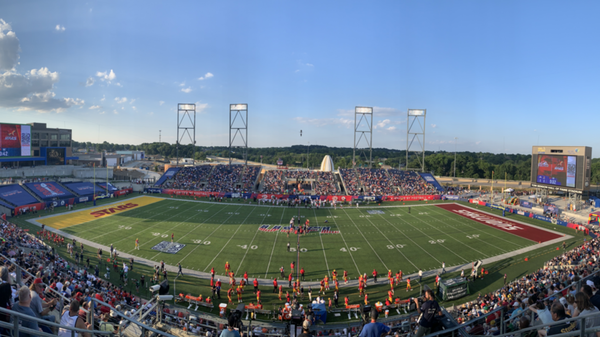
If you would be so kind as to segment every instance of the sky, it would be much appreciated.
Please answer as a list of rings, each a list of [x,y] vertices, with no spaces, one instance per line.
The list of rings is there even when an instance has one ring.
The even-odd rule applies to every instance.
[[[0,123],[47,123],[48,127],[73,129],[73,140],[133,144],[159,141],[175,143],[177,139],[177,103],[196,103],[196,143],[201,146],[225,146],[229,144],[229,104],[248,103],[248,147],[261,147],[315,144],[339,147],[354,147],[355,106],[373,107],[373,148],[407,149],[407,109],[426,109],[425,150],[492,152],[530,154],[532,145],[599,146],[592,121],[597,121],[600,86],[600,26],[598,1],[149,1],[7,1],[0,1]],[[191,143],[189,137],[182,138],[181,144]],[[369,145],[362,139],[357,147]],[[238,136],[233,145],[242,145]],[[363,122],[358,129],[369,128]]]

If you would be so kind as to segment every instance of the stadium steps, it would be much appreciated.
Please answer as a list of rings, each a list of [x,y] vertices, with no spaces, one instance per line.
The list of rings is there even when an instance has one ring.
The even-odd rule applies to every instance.
[[[74,191],[68,188],[68,187],[57,181],[53,182],[60,186],[64,188],[66,190],[71,193],[76,197],[80,197],[80,195]]]
[[[446,191],[445,190],[439,183],[432,174],[428,173],[420,173],[421,178],[422,178],[428,183],[434,186],[438,191],[442,192]]]
[[[170,174],[172,174],[173,179],[177,173],[181,168],[177,167],[171,167],[165,172],[153,186],[156,187],[160,187],[168,178]],[[170,173],[171,172],[172,172],[174,173]]]
[[[334,176],[340,187],[341,187],[340,190],[342,193],[348,193],[344,180],[343,180],[341,172],[340,173],[339,169],[337,173],[334,173]]]
[[[23,183],[21,182],[19,182],[19,185],[32,196],[41,203],[44,202],[41,198],[40,198],[29,188]]]

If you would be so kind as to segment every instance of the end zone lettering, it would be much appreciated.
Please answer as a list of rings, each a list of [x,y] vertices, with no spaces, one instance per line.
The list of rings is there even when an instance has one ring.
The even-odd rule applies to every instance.
[[[136,204],[130,202],[126,204],[101,210],[92,212],[90,214],[97,218],[105,215],[109,215],[114,213],[118,211],[122,211],[125,210],[139,206],[140,205]]]
[[[519,230],[524,229],[518,226],[513,225],[509,223],[494,219],[494,218],[468,211],[469,210],[460,209],[462,210],[452,210],[452,211],[460,214],[466,217],[481,221],[500,228],[511,231],[515,230]]]

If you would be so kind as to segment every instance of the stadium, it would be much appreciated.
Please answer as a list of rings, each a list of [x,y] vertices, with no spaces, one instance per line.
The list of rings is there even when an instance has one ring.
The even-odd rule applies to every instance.
[[[304,45],[281,24],[274,25],[275,16],[262,5],[240,11],[270,28],[257,33],[253,22],[238,23],[231,6],[215,5],[226,13],[198,4],[162,6],[161,16],[178,8],[176,28],[166,27],[153,36],[169,42],[162,45],[149,37],[147,22],[160,22],[152,6],[143,9],[147,19],[132,19],[130,28],[106,29],[113,22],[107,15],[139,14],[139,8],[86,5],[69,27],[58,25],[42,39],[53,42],[52,51],[68,40],[71,54],[59,64],[94,63],[94,70],[74,81],[81,70],[61,69],[64,87],[57,85],[60,75],[43,67],[23,72],[20,66],[40,57],[53,61],[57,56],[45,49],[30,49],[38,26],[22,18],[9,23],[0,18],[0,225],[0,299],[0,336],[112,336],[301,337],[324,336],[373,337],[392,335],[400,337],[493,335],[505,337],[600,336],[599,197],[600,167],[592,152],[595,140],[572,135],[566,138],[534,117],[506,113],[502,100],[515,104],[535,97],[535,90],[522,90],[520,82],[494,71],[495,80],[462,71],[480,67],[481,59],[502,69],[505,60],[480,57],[466,66],[435,68],[455,56],[442,50],[424,52],[413,62],[419,77],[436,79],[425,90],[409,69],[397,69],[387,55],[364,56],[358,43],[367,51],[379,35],[394,37],[382,45],[393,45],[398,38],[385,27],[353,31],[342,46],[323,29],[308,19],[301,26],[318,31],[310,33],[313,54],[285,48],[289,40]],[[169,76],[190,67],[187,52],[208,65],[207,55],[219,60],[210,71],[198,66],[199,78]],[[408,98],[398,102],[386,76],[400,78],[406,72],[410,84],[401,88]],[[319,64],[309,58],[332,45],[329,55],[351,48],[355,53]],[[484,106],[486,116],[457,114],[457,101]],[[209,26],[185,30],[185,15],[200,13]],[[476,141],[459,143],[456,137],[489,137],[485,153]],[[117,74],[101,61],[128,58]],[[326,8],[331,21],[341,25],[340,8]],[[166,50],[179,56],[166,67],[159,62]],[[278,36],[275,49],[252,39]],[[51,17],[56,13],[41,3],[32,12]],[[350,64],[373,65],[346,78]],[[343,108],[317,105],[344,97]],[[533,97],[504,96],[506,87]],[[163,101],[162,90],[169,87],[179,94]],[[356,90],[372,91],[369,106]],[[405,21],[402,26],[426,28],[424,22]],[[426,33],[418,32],[419,42],[437,41]],[[281,66],[284,53],[292,54],[293,64]],[[210,37],[216,50],[198,49]],[[407,52],[393,48],[391,53],[405,61]],[[478,92],[493,86],[494,99]],[[456,72],[449,80],[439,76],[449,69]],[[159,76],[141,72],[137,67],[156,70]],[[99,36],[94,25],[106,27]],[[132,34],[123,41],[116,33]],[[10,5],[5,15],[16,17]],[[98,41],[103,51],[87,42]],[[453,17],[449,24],[464,25]],[[367,12],[352,10],[358,18]],[[218,76],[227,80],[213,84]],[[236,34],[222,36],[228,29]]]

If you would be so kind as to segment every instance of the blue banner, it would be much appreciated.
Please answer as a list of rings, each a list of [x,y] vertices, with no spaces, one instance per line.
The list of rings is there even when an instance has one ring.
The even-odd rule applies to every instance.
[[[441,198],[444,200],[459,200],[460,198],[459,196],[455,195],[445,195]]]
[[[534,215],[533,218],[544,221],[548,222],[552,222],[552,219],[544,216],[538,215]]]
[[[568,224],[569,223],[561,220],[558,220],[557,219],[556,224],[567,227]]]
[[[520,202],[520,206],[522,207],[531,209],[533,207],[533,203],[529,202],[530,201],[521,200]]]
[[[503,211],[507,209],[508,208],[503,207],[505,206],[495,205],[491,205],[490,207],[494,209],[496,209],[503,210]]]
[[[162,189],[158,188],[146,188],[144,191],[148,193],[160,193],[158,194],[162,193]]]

